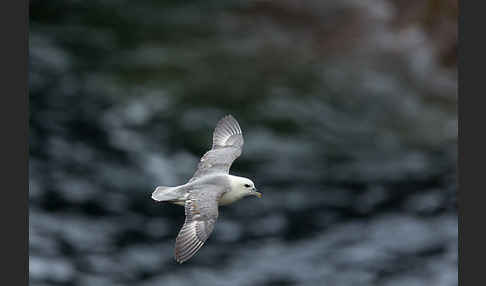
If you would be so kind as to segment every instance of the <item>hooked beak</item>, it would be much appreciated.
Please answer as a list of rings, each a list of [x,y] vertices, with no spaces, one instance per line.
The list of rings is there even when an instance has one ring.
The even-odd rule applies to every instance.
[[[255,187],[252,192],[253,195],[258,197],[259,198],[263,197],[262,196],[262,194],[260,192],[259,193]]]

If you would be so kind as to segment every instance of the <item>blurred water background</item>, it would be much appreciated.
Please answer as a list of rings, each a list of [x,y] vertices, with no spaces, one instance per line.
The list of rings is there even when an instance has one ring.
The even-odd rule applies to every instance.
[[[31,0],[30,5],[30,52],[29,269],[30,285],[144,286],[167,285],[382,285],[386,286],[457,285],[457,92],[457,2],[445,0],[211,1],[119,1]],[[239,120],[246,138],[242,156],[232,165],[233,174],[251,177],[263,193],[263,199],[248,198],[220,210],[220,218],[207,244],[189,262],[179,265],[173,260],[173,244],[184,219],[183,207],[156,203],[149,198],[156,185],[180,185],[192,176],[200,156],[211,146],[211,133],[218,119],[229,112]]]

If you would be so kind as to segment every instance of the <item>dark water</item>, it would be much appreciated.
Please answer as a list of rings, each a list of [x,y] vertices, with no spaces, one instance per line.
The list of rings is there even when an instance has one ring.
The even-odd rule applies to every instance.
[[[29,263],[30,285],[145,285],[407,285],[457,285],[457,234],[456,179],[457,140],[455,31],[457,7],[453,1],[268,1],[38,1],[31,1],[30,19],[30,259]],[[200,156],[210,147],[211,133],[218,119],[229,112],[239,120],[246,138],[242,156],[233,164],[232,173],[252,178],[264,195],[262,200],[250,197],[222,209],[214,232],[199,253],[185,264],[177,265],[173,258],[173,243],[184,218],[183,207],[155,203],[149,197],[156,185],[180,185],[192,176]]]

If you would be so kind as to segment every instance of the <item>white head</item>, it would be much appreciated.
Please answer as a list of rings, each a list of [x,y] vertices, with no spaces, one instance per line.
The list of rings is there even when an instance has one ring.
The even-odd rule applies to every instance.
[[[250,179],[242,177],[234,176],[230,175],[230,181],[232,192],[236,192],[240,194],[241,196],[242,197],[251,195],[256,196],[260,199],[262,195],[259,191],[258,193],[254,184]]]

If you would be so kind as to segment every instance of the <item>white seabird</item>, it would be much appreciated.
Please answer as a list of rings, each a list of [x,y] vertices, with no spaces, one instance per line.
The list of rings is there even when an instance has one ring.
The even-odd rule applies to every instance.
[[[182,263],[191,258],[203,245],[213,230],[218,216],[218,206],[232,203],[246,196],[252,195],[261,198],[261,193],[257,192],[254,184],[250,179],[237,176],[229,175],[229,170],[234,160],[240,156],[244,142],[240,126],[233,116],[227,115],[218,122],[213,134],[213,142],[211,150],[207,151],[201,159],[194,175],[186,184],[174,187],[158,186],[152,194],[152,199],[184,206],[186,218],[185,222],[176,239],[175,250],[175,258],[177,262]]]

